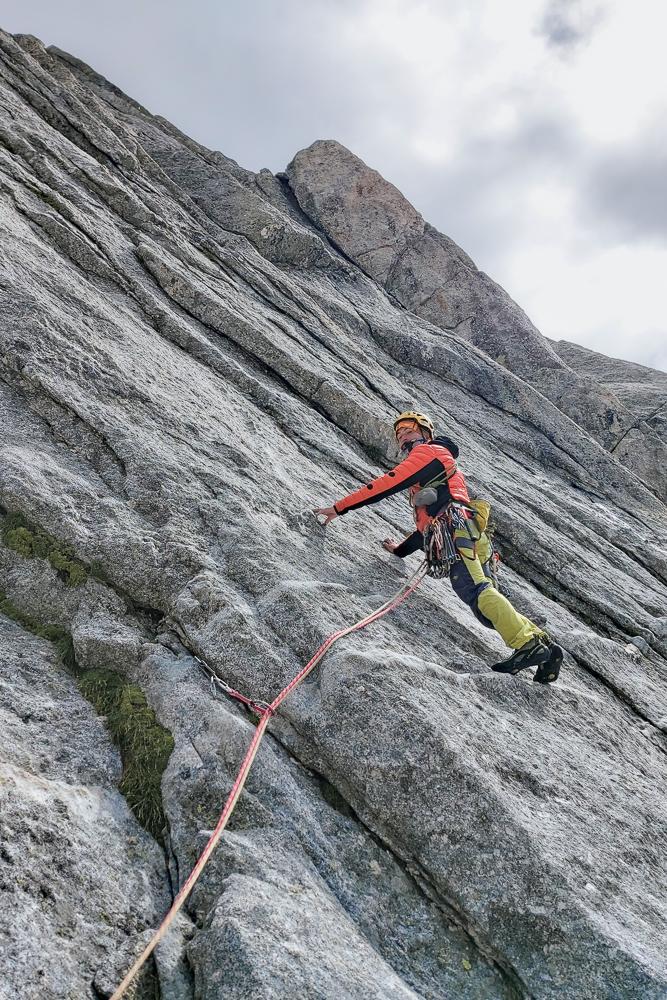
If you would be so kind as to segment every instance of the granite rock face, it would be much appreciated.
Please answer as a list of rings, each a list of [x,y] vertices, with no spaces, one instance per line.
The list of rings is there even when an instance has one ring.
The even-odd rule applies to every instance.
[[[588,375],[543,337],[519,306],[451,240],[429,225],[397,189],[338,142],[321,140],[296,154],[285,174],[301,208],[351,260],[377,281],[407,310],[475,345],[535,387],[612,452],[630,435],[633,446],[621,448],[616,456],[658,491],[663,500],[667,494],[667,451],[664,440],[650,423],[638,417],[628,399],[614,391],[614,385],[600,385],[595,376]]]
[[[554,342],[554,348],[572,369],[583,376],[594,379],[602,386],[612,392],[637,417],[637,424],[644,423],[664,442],[667,438],[667,373],[655,370],[642,365],[611,358],[581,346],[565,341]],[[639,426],[630,431],[639,431]]]
[[[567,651],[562,678],[550,688],[488,671],[504,649],[442,582],[429,580],[391,616],[340,642],[276,715],[232,822],[141,991],[170,1000],[332,998],[663,998],[667,989],[667,515],[658,494],[659,466],[637,473],[594,428],[563,413],[562,378],[584,412],[587,375],[525,323],[517,341],[507,331],[514,305],[483,275],[474,313],[496,344],[476,342],[475,323],[440,322],[399,291],[407,273],[394,265],[424,239],[445,247],[397,192],[337,148],[299,154],[283,178],[251,173],[184,137],[75,59],[25,36],[0,35],[0,589],[0,649],[3,726],[2,791],[14,804],[2,812],[2,940],[10,957],[1,982],[7,996],[34,996],[47,966],[52,997],[108,996],[205,844],[250,740],[253,720],[212,688],[195,655],[233,686],[263,701],[276,695],[328,634],[382,604],[418,565],[417,555],[403,565],[380,548],[380,539],[411,527],[401,496],[320,527],[311,515],[388,466],[387,429],[397,410],[420,405],[461,445],[461,466],[476,494],[492,500],[504,563],[502,587],[523,612],[542,622]],[[49,627],[69,636],[76,670],[112,671],[139,689],[175,744],[161,780],[164,853],[139,825],[117,790],[119,754],[51,644],[30,632]],[[537,359],[528,373],[509,360],[523,336]],[[453,244],[448,254],[468,276],[452,286],[470,290],[471,264]],[[351,194],[340,159],[349,161],[364,204]],[[548,392],[535,386],[539,371],[560,373]],[[30,935],[40,926],[39,960]]]
[[[34,637],[0,614],[0,717],[2,724],[0,763],[0,992],[1,998],[96,998],[95,985],[116,977],[120,967],[116,953],[121,940],[136,937],[153,924],[169,899],[159,845],[138,825],[117,787],[121,762],[102,724],[56,656],[51,643]]]

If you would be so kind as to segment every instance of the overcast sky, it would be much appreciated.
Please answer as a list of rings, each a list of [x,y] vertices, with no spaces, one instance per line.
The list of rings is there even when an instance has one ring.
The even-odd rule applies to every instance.
[[[194,138],[252,169],[282,170],[295,152],[319,138],[336,138],[397,185],[431,223],[454,239],[517,300],[544,334],[667,370],[667,74],[664,69],[667,5],[659,0],[291,0],[117,0],[0,0],[0,23],[7,31],[31,33],[82,58],[153,112],[165,116]]]

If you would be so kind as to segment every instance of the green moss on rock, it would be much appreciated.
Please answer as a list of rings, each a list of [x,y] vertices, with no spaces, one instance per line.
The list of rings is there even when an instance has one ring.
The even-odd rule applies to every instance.
[[[11,513],[5,518],[2,530],[2,538],[5,545],[26,558],[44,558],[48,560],[68,586],[78,586],[85,582],[89,574],[89,569],[81,560],[77,559],[71,546],[58,540],[47,532],[30,522],[20,513]]]
[[[123,773],[119,787],[140,823],[157,839],[161,841],[166,823],[161,794],[161,778],[174,747],[174,741],[170,732],[159,724],[152,709],[148,706],[144,693],[138,686],[128,683],[121,675],[109,670],[88,670],[78,676],[79,686],[83,694],[93,705],[98,713],[106,717],[106,724],[121,753],[123,764]]]
[[[63,662],[70,668],[74,662],[73,645],[70,634],[60,626],[49,624],[42,624],[32,617],[15,606],[1,589],[0,591],[0,612],[38,637],[46,639],[54,643]]]
[[[5,529],[3,532],[3,539],[8,547],[12,548],[22,556],[28,558],[33,556],[33,537],[29,531],[23,527],[18,527],[11,529]]]
[[[104,583],[114,589],[114,584],[102,563],[97,560],[93,560],[89,566],[90,575],[101,582]]]
[[[2,590],[0,590],[0,612],[32,633],[53,643],[64,666],[73,674],[82,693],[100,715],[105,717],[107,727],[121,754],[123,772],[119,787],[138,821],[161,843],[166,823],[161,794],[161,778],[174,747],[174,740],[170,732],[159,724],[141,689],[130,683],[118,673],[108,670],[78,670],[72,638],[66,630],[56,625],[42,624],[15,606]]]

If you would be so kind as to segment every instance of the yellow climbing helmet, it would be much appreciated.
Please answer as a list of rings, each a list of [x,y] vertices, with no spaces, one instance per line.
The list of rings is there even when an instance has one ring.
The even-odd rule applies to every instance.
[[[416,423],[420,428],[428,431],[431,438],[434,436],[434,426],[430,418],[423,413],[416,411],[403,411],[394,421],[393,427],[395,436],[398,428],[401,423],[410,421]]]

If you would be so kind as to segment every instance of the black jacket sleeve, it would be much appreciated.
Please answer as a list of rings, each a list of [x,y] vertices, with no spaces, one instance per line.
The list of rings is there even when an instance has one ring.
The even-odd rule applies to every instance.
[[[392,554],[402,558],[413,553],[421,548],[423,543],[423,537],[422,532],[416,530],[406,537],[396,548]]]

